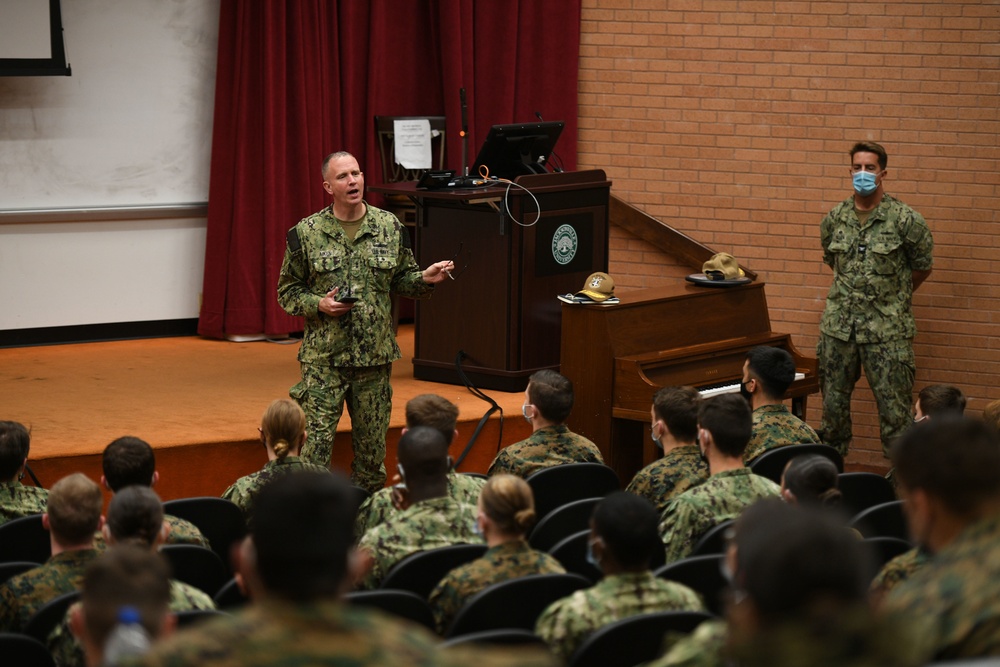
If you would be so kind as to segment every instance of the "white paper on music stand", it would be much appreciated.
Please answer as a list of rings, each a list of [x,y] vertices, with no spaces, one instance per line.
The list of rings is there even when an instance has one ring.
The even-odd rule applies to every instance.
[[[394,145],[395,161],[406,169],[428,169],[432,168],[431,135],[430,121],[426,119],[416,119],[414,120],[394,120]]]

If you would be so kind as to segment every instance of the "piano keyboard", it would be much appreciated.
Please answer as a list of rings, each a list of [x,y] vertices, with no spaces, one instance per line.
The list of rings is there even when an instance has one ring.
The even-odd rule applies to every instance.
[[[741,382],[736,382],[708,388],[699,391],[700,396],[703,398],[709,398],[713,396],[730,393],[739,393]],[[794,376],[794,381],[798,381],[804,379],[804,373],[798,372]]]

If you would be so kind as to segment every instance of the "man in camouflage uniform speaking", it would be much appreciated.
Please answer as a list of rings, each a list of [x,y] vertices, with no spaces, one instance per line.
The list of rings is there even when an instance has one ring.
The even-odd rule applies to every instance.
[[[278,302],[288,314],[305,317],[304,338],[298,355],[303,379],[289,391],[292,398],[300,402],[307,416],[307,439],[301,454],[307,461],[329,466],[335,434],[345,401],[352,424],[352,482],[374,493],[385,483],[385,442],[391,411],[390,365],[401,356],[392,328],[390,292],[414,298],[429,294],[435,284],[447,279],[454,266],[450,261],[438,262],[421,271],[414,258],[405,229],[393,215],[364,202],[364,177],[355,158],[347,152],[336,152],[324,159],[322,170],[324,188],[334,201],[329,207],[300,221],[287,235],[287,247],[278,282]]]
[[[910,409],[915,370],[912,340],[916,330],[911,304],[913,291],[929,276],[932,266],[933,239],[922,215],[884,192],[887,158],[884,148],[875,142],[857,143],[850,152],[854,195],[834,207],[821,223],[821,239],[825,263],[833,269],[834,277],[821,321],[817,352],[823,401],[822,438],[846,456],[852,437],[851,396],[862,366],[878,405],[881,440],[886,456],[891,442],[911,422]]]

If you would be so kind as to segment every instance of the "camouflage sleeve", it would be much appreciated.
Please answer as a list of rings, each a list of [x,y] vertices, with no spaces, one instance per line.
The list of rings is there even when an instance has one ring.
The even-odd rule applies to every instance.
[[[46,645],[55,662],[58,667],[84,667],[86,663],[82,648],[70,629],[69,620],[70,613],[68,609],[63,619],[58,623],[50,633],[46,641]]]
[[[309,284],[309,267],[307,254],[301,244],[296,227],[292,227],[288,232],[286,249],[278,280],[277,289],[279,305],[290,315],[312,317],[318,317],[318,305],[323,296],[312,293]]]
[[[0,587],[0,632],[18,632],[21,630],[19,620],[19,605],[16,594],[10,589],[8,585],[5,584]]]
[[[436,630],[439,634],[443,635],[461,607],[463,600],[459,592],[454,579],[454,573],[449,573],[438,584],[431,593],[428,599],[435,621]]]
[[[575,595],[552,603],[541,615],[536,624],[535,633],[545,641],[553,652],[564,660],[568,660],[579,645],[583,637],[590,629],[581,623],[582,617],[574,608]]]
[[[933,263],[933,238],[928,226],[921,214],[912,210],[912,215],[904,232],[904,246],[908,261],[911,269],[917,271],[931,270]]]
[[[697,509],[693,507],[691,503],[674,500],[669,504],[661,517],[660,531],[666,550],[666,562],[670,563],[681,559],[690,554],[697,539],[701,533],[698,529],[700,523]]]
[[[501,474],[517,474],[514,470],[511,460],[505,448],[499,452],[490,466],[486,474],[490,477]]]
[[[823,252],[823,262],[832,268],[834,260],[833,255],[829,250],[829,245],[832,235],[833,220],[829,213],[823,219],[820,226],[820,239]]]
[[[702,622],[690,635],[679,637],[668,649],[662,657],[642,667],[721,667],[725,664],[722,655],[726,639],[726,623],[718,619]]]
[[[243,489],[239,479],[238,481],[225,490],[221,496],[222,499],[228,500],[239,507],[246,520],[247,517],[249,505],[249,499],[243,491]]]
[[[367,498],[360,507],[356,516],[354,531],[355,539],[360,539],[367,531],[384,522],[388,517],[396,512],[395,508],[392,504],[391,494],[392,488],[386,488],[378,491]]]

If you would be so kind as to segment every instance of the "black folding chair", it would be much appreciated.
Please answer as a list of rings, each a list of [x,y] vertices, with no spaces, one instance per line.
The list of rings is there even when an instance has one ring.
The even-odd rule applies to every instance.
[[[902,508],[903,501],[893,501],[877,505],[859,513],[852,518],[849,525],[859,531],[864,538],[875,537],[895,537],[909,542],[909,533],[905,517]]]
[[[490,630],[465,634],[443,641],[439,646],[444,649],[459,646],[475,645],[508,646],[536,646],[540,648],[547,648],[548,646],[544,640],[533,632],[528,630],[515,628],[506,628],[504,629]]]
[[[440,580],[453,569],[480,557],[487,551],[486,544],[457,544],[414,553],[392,567],[380,584],[380,588],[405,590],[413,592],[426,600]]]
[[[540,519],[556,508],[573,501],[606,495],[620,489],[620,481],[612,468],[599,463],[570,463],[543,468],[528,476],[526,480],[531,488],[534,496],[536,516]]]
[[[376,590],[366,591],[356,591],[346,594],[345,599],[351,605],[377,608],[389,614],[415,622],[428,628],[433,631],[435,627],[433,614],[426,599],[411,591],[381,588]]]
[[[11,578],[17,575],[40,566],[40,563],[25,561],[11,561],[9,562],[0,562],[0,583],[4,583]]]
[[[736,519],[730,519],[716,525],[703,534],[698,540],[692,550],[691,556],[724,553],[727,545],[726,537]]]
[[[603,576],[603,572],[586,558],[587,546],[590,536],[590,530],[582,530],[562,540],[549,550],[549,554],[558,561],[567,571],[584,577],[593,584],[600,580]]]
[[[67,610],[80,596],[80,591],[74,590],[54,598],[43,605],[28,619],[22,631],[25,634],[34,638],[43,643],[47,641],[48,636],[51,632],[64,618]]]
[[[17,561],[27,561],[43,563],[51,556],[51,546],[49,533],[43,526],[41,513],[24,517],[17,518],[0,525],[0,562]]]
[[[724,608],[722,593],[728,588],[728,583],[722,573],[721,566],[725,556],[721,554],[711,554],[685,558],[657,569],[654,573],[657,577],[683,584],[701,595],[707,608],[714,614],[721,615]]]
[[[531,546],[540,551],[547,551],[564,539],[578,532],[589,528],[589,524],[594,508],[601,498],[595,497],[571,502],[555,509],[542,518],[530,533],[528,540]]]
[[[614,622],[599,629],[582,642],[569,660],[568,667],[606,667],[610,665],[629,667],[651,661],[658,657],[662,648],[663,638],[668,632],[691,633],[698,625],[714,617],[706,612],[671,611],[637,615]]]
[[[3,658],[4,664],[20,667],[55,667],[55,663],[44,643],[28,635],[17,633],[0,633],[0,654]]]
[[[221,610],[230,610],[239,608],[244,606],[250,601],[240,588],[234,576],[217,591],[213,598],[217,608]]]
[[[863,511],[876,505],[897,500],[896,495],[891,483],[884,476],[869,472],[848,472],[838,475],[838,488],[842,495],[841,504],[848,516],[854,516]]]
[[[750,462],[748,466],[753,473],[770,479],[776,483],[780,483],[782,474],[789,460],[800,455],[811,454],[819,454],[831,460],[837,467],[838,472],[843,472],[844,466],[842,455],[833,447],[819,443],[807,443],[778,447],[765,452]]]
[[[187,520],[197,526],[209,541],[211,548],[219,557],[227,572],[231,575],[230,564],[230,549],[232,544],[243,539],[247,531],[243,515],[238,506],[227,500],[216,497],[195,497],[165,501],[163,505],[165,513]]]
[[[216,553],[212,550],[197,545],[179,544],[177,545],[165,545],[160,548],[160,553],[170,562],[174,578],[197,588],[201,590],[210,596],[216,595],[231,578],[229,573]]]

